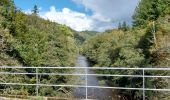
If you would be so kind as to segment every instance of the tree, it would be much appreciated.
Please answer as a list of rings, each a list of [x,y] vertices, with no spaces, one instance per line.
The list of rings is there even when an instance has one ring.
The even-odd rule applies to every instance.
[[[38,8],[37,4],[36,6],[35,4],[32,11],[32,15],[33,14],[37,15],[39,13]]]
[[[73,36],[74,32],[69,28],[67,26],[63,26],[59,24],[45,20],[34,15],[38,13],[38,8],[35,4],[33,11],[33,15],[25,15],[22,11],[16,10],[13,0],[0,0],[0,41],[3,45],[0,44],[0,65],[3,66],[74,66],[75,60],[76,60],[77,50]],[[32,96],[35,92],[33,87],[29,87],[13,86],[0,85],[0,88],[4,91],[0,91],[0,94],[6,94],[8,93],[12,95],[19,95],[17,94],[24,95],[28,95],[28,93]],[[21,83],[25,82],[28,83],[35,83],[35,77],[27,75],[18,76],[14,75],[8,76],[10,75],[1,75],[0,80],[3,80],[5,82],[14,82],[17,80]],[[60,83],[66,83],[68,79],[64,76],[57,76],[55,77],[51,76],[47,76],[39,75],[41,83],[49,83],[53,84]],[[52,88],[45,87],[40,89],[39,95],[44,94],[50,96],[55,96],[59,93],[56,90],[60,87]],[[17,71],[14,69],[9,70],[7,69],[3,69],[0,71],[9,72],[27,72],[31,73],[35,71],[31,69],[17,69]],[[48,73],[52,72],[52,73],[56,72],[61,73],[61,70],[57,70],[51,69],[53,70],[39,70],[39,72]],[[67,40],[67,49],[63,45]],[[67,72],[70,70],[62,70],[62,72]],[[52,90],[54,92],[48,92]]]
[[[66,46],[65,44],[66,47],[65,48],[69,47],[68,46],[68,37],[72,37],[74,35],[72,33],[66,25],[62,25],[61,27],[61,31],[65,38]]]
[[[159,17],[160,13],[158,10],[157,4],[158,0],[152,0],[150,9],[149,10],[148,14],[149,14],[148,18],[150,19],[148,20],[155,20]]]
[[[169,14],[170,16],[170,7],[167,7],[164,12],[166,13],[164,14]]]
[[[1,0],[0,5],[1,6],[5,5],[9,5],[9,0]]]
[[[168,12],[169,14],[168,8],[169,10],[170,2],[169,0],[141,0],[135,11],[134,15],[133,16],[134,21],[133,24],[135,26],[144,26],[148,25],[149,20],[150,21],[154,21],[157,20],[159,16],[163,16],[167,14]]]
[[[15,17],[17,11],[15,5],[14,6],[14,1],[12,0],[5,0],[7,1],[2,1],[0,4],[0,15],[4,17],[5,18],[3,22],[2,23],[3,28],[5,28],[9,29],[10,33],[14,33],[15,31],[14,24],[13,24]]]
[[[124,21],[122,25],[122,29],[123,31],[127,31],[128,30],[128,26],[125,21]]]
[[[123,29],[122,28],[121,22],[119,22],[118,27],[119,30]]]

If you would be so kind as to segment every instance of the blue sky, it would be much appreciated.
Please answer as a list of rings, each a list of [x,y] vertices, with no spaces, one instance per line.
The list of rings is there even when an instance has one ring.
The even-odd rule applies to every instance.
[[[115,28],[116,28],[119,22],[121,22],[125,21],[130,24],[131,24],[132,20],[132,16],[137,5],[139,1],[140,0],[14,0],[15,3],[17,7],[27,14],[30,14],[32,9],[35,4],[38,5],[40,11],[39,16],[45,19],[48,19],[55,22],[62,24],[64,24],[78,31],[90,30],[97,31],[104,31],[108,29]]]
[[[84,6],[80,6],[79,4],[79,6],[74,2],[71,0],[14,0],[16,6],[22,10],[25,10],[32,9],[34,5],[38,5],[38,7],[40,7],[42,11],[46,11],[50,10],[51,5],[52,6],[54,6],[58,9],[57,10],[61,11],[62,9],[66,7],[71,9],[75,11],[77,11],[83,13],[87,13],[85,14],[90,15],[91,13],[91,11],[90,10],[86,11]]]

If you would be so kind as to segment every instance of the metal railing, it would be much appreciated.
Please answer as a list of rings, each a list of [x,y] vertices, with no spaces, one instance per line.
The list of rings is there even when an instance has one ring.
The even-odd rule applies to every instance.
[[[88,92],[87,88],[93,88],[108,89],[112,89],[129,90],[136,90],[143,91],[143,100],[145,100],[145,91],[165,91],[170,92],[170,90],[169,88],[167,89],[148,88],[145,87],[145,78],[170,78],[170,76],[169,75],[165,76],[153,75],[145,75],[145,72],[148,71],[170,71],[170,68],[126,68],[120,67],[122,68],[116,67],[118,68],[112,67],[17,67],[1,66],[0,69],[33,69],[37,70],[33,73],[25,72],[19,72],[21,73],[15,72],[0,72],[0,75],[35,75],[36,77],[36,82],[35,84],[17,83],[6,83],[1,82],[0,85],[11,85],[28,86],[36,86],[36,96],[39,96],[39,87],[42,86],[46,86],[61,87],[65,87],[82,88],[86,88],[86,100],[88,99]],[[104,76],[109,77],[127,77],[142,78],[143,83],[141,88],[134,88],[122,87],[118,87],[100,86],[90,86],[87,84],[88,78],[87,76],[93,76],[100,77]],[[51,75],[68,76],[86,76],[85,79],[85,85],[71,85],[73,84],[66,85],[48,84],[43,84],[39,83],[39,75]],[[140,75],[128,75],[122,74],[124,75],[110,74],[92,74],[88,73],[88,70],[135,70],[142,71],[142,74]],[[78,73],[73,73],[69,74],[65,73],[44,73],[37,71],[40,69],[82,69],[86,72],[82,74]]]

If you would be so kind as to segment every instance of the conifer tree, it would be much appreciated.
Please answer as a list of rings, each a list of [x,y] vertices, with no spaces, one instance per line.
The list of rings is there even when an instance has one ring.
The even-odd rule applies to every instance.
[[[122,28],[121,22],[119,22],[118,27],[119,30],[123,29]]]
[[[127,31],[128,29],[128,27],[125,21],[124,21],[122,25],[122,29],[123,31]]]
[[[35,4],[32,11],[32,15],[33,14],[37,15],[39,13],[38,8],[37,4],[36,6]]]
[[[136,26],[145,26],[149,23],[147,22],[158,20],[156,19],[160,16],[164,16],[167,13],[169,13],[168,8],[169,10],[170,2],[169,0],[141,0],[135,11],[134,15],[133,16],[134,21],[133,25]]]

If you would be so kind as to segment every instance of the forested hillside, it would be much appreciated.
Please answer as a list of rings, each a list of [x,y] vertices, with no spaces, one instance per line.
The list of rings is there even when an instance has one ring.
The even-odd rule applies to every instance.
[[[77,47],[74,38],[74,34],[72,30],[68,27],[64,25],[62,25],[43,19],[38,16],[38,10],[36,6],[34,8],[31,15],[27,15],[22,12],[15,7],[13,0],[1,0],[0,3],[0,66],[56,66],[54,67],[61,66],[74,66],[77,55]],[[35,95],[35,87],[13,86],[0,85],[0,88],[5,90],[1,91],[0,90],[1,94],[24,95]],[[0,77],[0,82],[29,83],[36,83],[35,76],[27,75],[29,76],[23,75],[4,75]],[[68,78],[60,76],[53,77],[51,76],[41,76],[42,79],[40,79],[41,83],[67,83]],[[40,95],[56,95],[57,88],[51,87],[42,87],[40,90]],[[22,70],[16,69],[17,70],[8,69],[10,70],[4,69],[4,71],[19,72],[35,72],[35,70],[25,70],[27,69]],[[61,72],[61,70],[43,70],[41,71],[45,72]],[[65,71],[67,70],[62,70],[62,72]]]
[[[81,32],[73,32],[75,33],[74,36],[76,40],[77,45],[80,46],[87,40],[100,33],[96,32],[97,31],[83,31]]]
[[[166,67],[170,66],[170,0],[141,0],[134,13],[133,18],[133,25],[131,26],[127,25],[125,21],[118,24],[118,29],[113,29],[102,32],[88,31],[78,32],[72,29],[67,26],[56,23],[40,18],[38,14],[38,9],[36,5],[32,10],[32,14],[25,14],[15,6],[13,0],[0,0],[0,66],[19,66],[24,67],[29,66],[33,67],[40,66],[56,66],[54,67],[63,66],[75,66],[76,58],[79,53],[81,53],[87,57],[93,66],[102,67],[125,67],[130,68],[157,67]],[[116,77],[103,77],[99,79],[103,80],[107,85],[117,87],[122,87],[141,88],[143,84],[142,82],[142,78],[138,78],[130,77],[132,78]],[[0,95],[36,95],[35,86],[14,86],[0,85]],[[0,83],[23,83],[32,84],[36,83],[35,75],[0,75]],[[39,82],[43,84],[67,84],[72,77],[39,75]],[[114,90],[115,95],[121,96],[122,100],[142,100],[142,91],[118,90]],[[146,78],[145,85],[148,88],[161,88],[170,87],[170,80],[161,78]],[[39,96],[58,96],[63,97],[58,91],[61,87],[39,87]],[[170,98],[169,94],[164,92],[160,92],[146,91],[146,100],[169,100]],[[99,70],[95,72],[101,74],[126,74],[141,75],[142,71],[117,71]],[[1,69],[0,70],[6,72],[34,73],[36,71],[32,69]],[[70,70],[63,70],[47,69],[45,70],[39,70],[39,72],[49,73],[53,72],[55,73],[70,72]],[[145,72],[146,75],[169,75],[168,71],[163,72],[157,71]],[[70,88],[64,88],[67,92]]]
[[[107,31],[94,37],[87,41],[83,45],[83,54],[86,55],[94,66],[121,67],[165,67],[170,66],[170,0],[141,0],[134,14],[133,18],[134,20],[132,28],[126,27],[119,24],[119,29],[115,29],[108,32]],[[142,87],[142,82],[141,78],[132,78],[110,77],[106,79],[108,79],[108,83],[110,86],[129,87]],[[146,87],[154,88],[161,88],[170,86],[168,79],[156,78],[146,79]],[[117,93],[123,95],[121,96],[130,100],[142,100],[142,91],[117,90]],[[149,91],[146,97],[149,100],[168,100],[170,96],[163,93],[157,92],[153,92]],[[115,74],[139,74],[142,72],[136,71],[109,71],[97,71],[98,73]],[[161,75],[159,71],[155,72],[148,72],[147,74],[151,75],[155,74],[157,75]],[[169,74],[168,72],[163,74],[165,75]],[[133,84],[130,83],[133,82]]]

